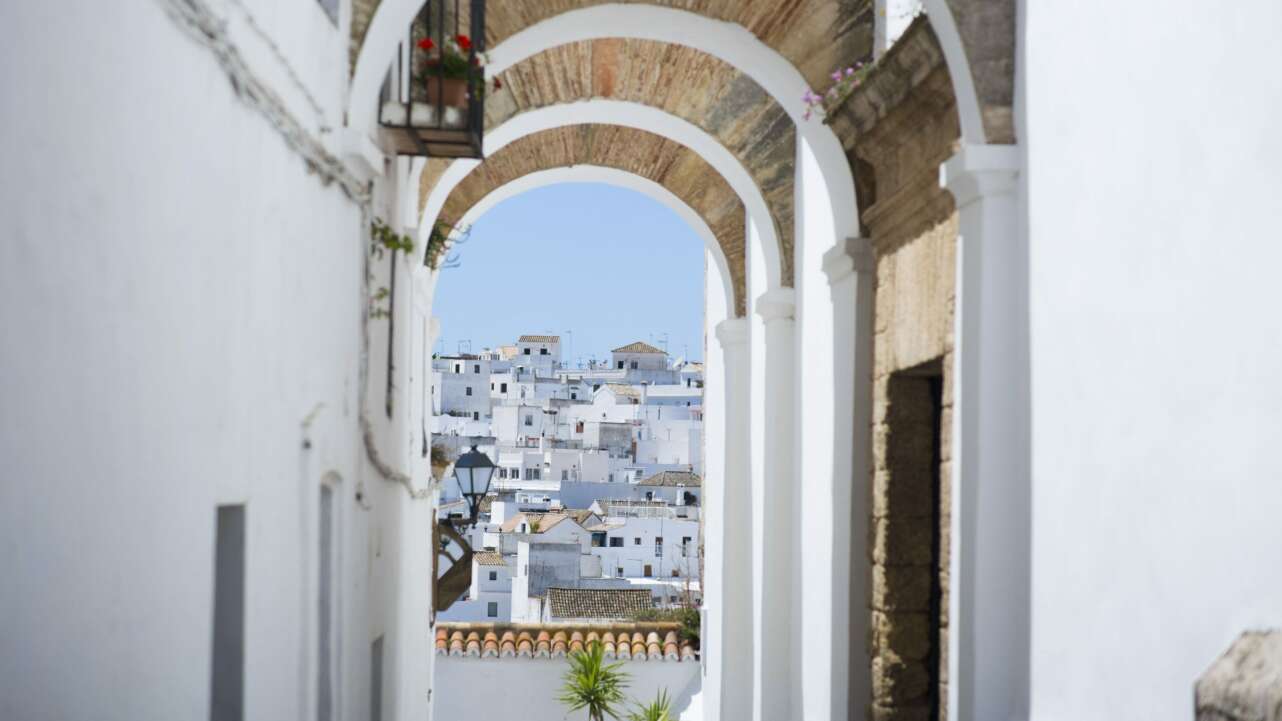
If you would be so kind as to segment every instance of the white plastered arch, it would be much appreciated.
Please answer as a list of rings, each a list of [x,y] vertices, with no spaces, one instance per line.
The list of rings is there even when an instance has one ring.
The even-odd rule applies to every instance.
[[[776,225],[759,187],[737,158],[712,136],[691,123],[652,106],[624,101],[593,99],[535,109],[517,115],[487,133],[485,139],[485,151],[488,156],[521,137],[553,128],[586,124],[620,125],[654,133],[681,144],[696,153],[718,172],[737,194],[759,231],[762,254],[771,288],[780,285],[781,257]],[[451,192],[480,161],[460,159],[449,166],[430,193],[424,205],[418,233],[419,246],[425,249],[430,232]]]
[[[840,238],[859,235],[853,178],[842,146],[829,127],[818,120],[804,121],[801,98],[808,87],[803,77],[788,61],[741,26],[687,11],[657,6],[609,4],[565,12],[525,28],[491,50],[487,74],[495,74],[540,51],[574,41],[613,37],[645,39],[689,46],[723,60],[750,76],[773,97],[797,124],[799,134],[808,139],[820,159],[827,191],[833,200],[834,226]],[[376,102],[382,80],[409,23],[421,5],[421,0],[382,0],[368,29],[358,57],[348,107],[349,124],[358,129],[372,129],[376,122]]]
[[[603,183],[638,192],[659,202],[671,210],[698,234],[713,258],[720,278],[727,308],[733,310],[735,306],[732,278],[727,261],[717,238],[704,219],[680,198],[660,184],[642,176],[620,169],[594,165],[575,165],[554,168],[533,172],[510,181],[492,190],[471,207],[459,221],[461,225],[470,227],[476,220],[502,201],[540,187],[565,183]]]
[[[837,239],[860,235],[853,180],[844,150],[832,130],[817,117],[806,121],[801,98],[809,87],[801,73],[785,58],[739,25],[672,8],[640,4],[607,4],[564,12],[525,28],[490,50],[489,74],[495,74],[542,50],[575,41],[612,37],[646,39],[688,46],[722,59],[750,77],[769,93],[792,118],[800,135],[809,142],[819,162],[833,211],[833,224]],[[379,88],[405,30],[422,4],[422,0],[381,0],[369,27],[357,60],[348,107],[349,124],[358,129],[373,129]],[[943,51],[953,83],[964,143],[985,143],[981,112],[963,45],[952,14],[944,0],[922,0]]]

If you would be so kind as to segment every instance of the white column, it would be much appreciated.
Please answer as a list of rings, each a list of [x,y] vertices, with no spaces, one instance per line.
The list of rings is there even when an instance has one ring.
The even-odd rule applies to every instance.
[[[753,695],[753,628],[752,539],[753,533],[749,462],[749,326],[746,318],[730,318],[717,325],[716,332],[724,360],[725,436],[724,477],[721,507],[725,510],[720,524],[722,564],[719,645],[713,649],[719,666],[718,687],[711,690],[720,715],[709,718],[727,721],[750,718]]]
[[[942,166],[941,181],[954,195],[959,213],[955,343],[950,616],[949,707],[960,721],[1027,718],[1029,709],[1031,508],[1029,422],[1028,252],[1018,224],[1017,182],[1020,155],[1014,146],[966,146]]]
[[[874,56],[879,59],[898,39],[917,14],[922,12],[922,0],[875,0],[874,41]]]
[[[793,551],[797,531],[794,522],[797,490],[794,478],[796,364],[795,351],[795,295],[793,289],[780,287],[766,292],[757,299],[756,308],[764,323],[765,346],[764,451],[763,473],[754,477],[753,499],[761,504],[754,512],[754,519],[761,519],[752,538],[754,555],[758,558],[762,576],[756,583],[756,642],[754,664],[754,721],[782,721],[790,717],[792,709]]]
[[[869,240],[852,237],[825,253],[822,267],[828,278],[834,310],[833,327],[834,399],[831,509],[814,508],[816,513],[828,513],[833,531],[831,564],[829,568],[831,604],[827,624],[832,630],[832,643],[828,646],[830,664],[828,685],[831,689],[827,717],[834,721],[863,719],[870,700],[870,664],[868,644],[870,569],[868,544],[870,504],[872,381],[875,260]]]

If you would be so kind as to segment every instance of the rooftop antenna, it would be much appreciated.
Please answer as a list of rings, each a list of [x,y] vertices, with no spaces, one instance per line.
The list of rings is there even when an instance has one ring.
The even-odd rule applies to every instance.
[[[662,339],[659,342],[664,353],[667,354],[668,352],[669,334],[665,332],[658,335],[657,337]]]
[[[458,341],[458,351],[459,355],[470,354],[472,345],[470,339],[466,340],[462,340]]]

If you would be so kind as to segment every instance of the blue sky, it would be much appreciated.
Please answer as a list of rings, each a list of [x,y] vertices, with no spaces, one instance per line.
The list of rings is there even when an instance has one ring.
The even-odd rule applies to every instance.
[[[442,271],[432,311],[441,321],[441,339],[435,347],[436,352],[458,353],[460,341],[470,340],[472,351],[514,342],[523,333],[561,334],[565,361],[607,357],[611,349],[639,339],[661,347],[666,333],[669,353],[702,359],[703,243],[690,227],[661,203],[634,191],[598,183],[566,183],[531,190],[500,203],[475,222],[468,242],[455,247],[462,266]]]

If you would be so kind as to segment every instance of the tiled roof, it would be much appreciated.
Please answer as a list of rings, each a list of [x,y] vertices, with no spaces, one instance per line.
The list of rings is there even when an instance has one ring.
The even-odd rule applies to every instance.
[[[647,353],[666,354],[662,350],[643,342],[638,341],[615,349],[611,352],[618,353]]]
[[[440,656],[504,659],[515,658],[538,659],[559,658],[583,650],[586,645],[595,642],[602,643],[605,658],[677,662],[697,660],[697,648],[679,639],[678,624],[670,622],[628,622],[601,624],[505,624],[469,623],[438,623],[435,632],[435,650]]]
[[[547,592],[550,616],[567,619],[583,618],[598,619],[627,618],[634,612],[650,609],[652,605],[650,591],[646,589],[610,589],[564,588],[548,587]]]
[[[515,515],[504,523],[501,527],[501,531],[507,533],[516,532],[523,520],[532,527],[537,523],[538,531],[531,530],[532,533],[545,533],[563,521],[572,517],[564,513],[541,513],[523,512]]]
[[[507,566],[501,553],[493,551],[478,551],[473,554],[473,557],[480,566]]]
[[[604,386],[609,389],[617,395],[628,397],[639,397],[639,392],[632,386],[626,384],[612,383],[608,383]]]
[[[701,487],[701,478],[696,474],[685,471],[661,471],[639,482],[638,485],[649,486],[670,486]]]
[[[523,343],[548,343],[559,342],[559,336],[553,335],[523,335],[519,337],[518,342]]]
[[[581,525],[585,523],[595,514],[589,509],[567,509],[563,512]]]

